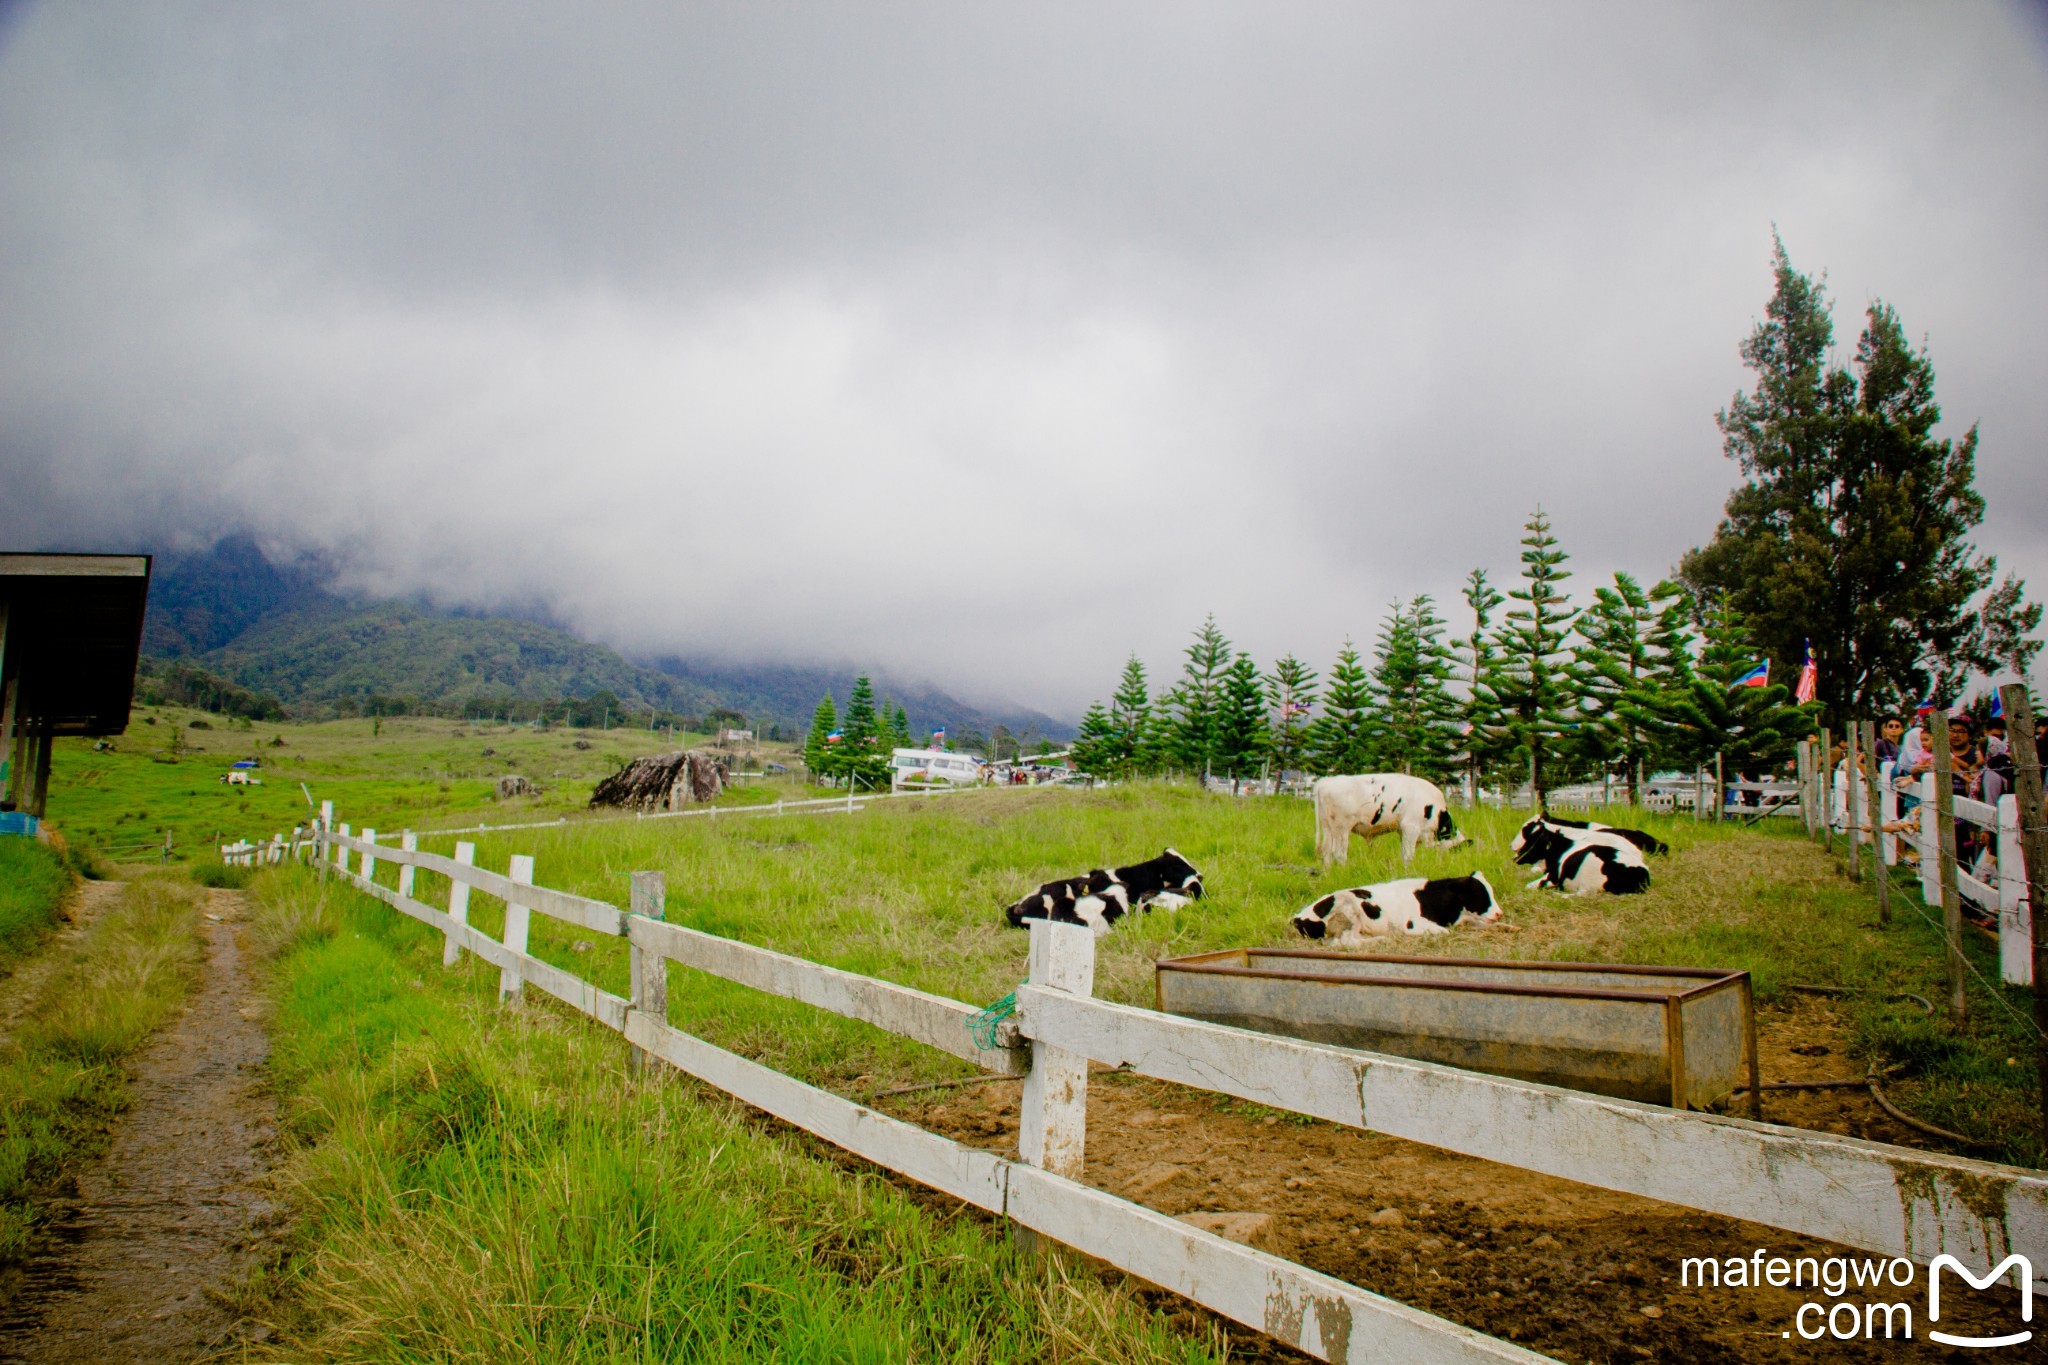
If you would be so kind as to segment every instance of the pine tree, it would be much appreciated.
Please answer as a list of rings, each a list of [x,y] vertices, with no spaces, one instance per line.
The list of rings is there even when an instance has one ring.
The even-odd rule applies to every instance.
[[[888,708],[889,728],[887,747],[891,749],[912,747],[913,742],[907,713],[899,702]]]
[[[1111,702],[1109,716],[1114,733],[1115,746],[1109,757],[1110,775],[1122,778],[1154,767],[1150,751],[1152,704],[1143,665],[1133,653],[1128,659]]]
[[[1305,768],[1311,711],[1316,699],[1316,673],[1290,654],[1276,661],[1265,682],[1266,697],[1271,709],[1270,750],[1278,775]]]
[[[1382,630],[1372,679],[1373,683],[1377,760],[1386,767],[1439,780],[1450,770],[1457,745],[1457,704],[1448,687],[1454,673],[1451,655],[1443,641],[1444,623],[1437,615],[1432,597],[1421,593],[1404,608],[1397,599]]]
[[[1535,804],[1542,807],[1548,780],[1546,769],[1566,728],[1574,722],[1572,681],[1565,647],[1576,613],[1560,590],[1569,573],[1560,567],[1569,556],[1558,549],[1547,518],[1538,508],[1525,527],[1522,583],[1507,595],[1520,605],[1510,608],[1496,642],[1497,656],[1478,686],[1492,715],[1488,737],[1509,744],[1528,765]]]
[[[883,736],[876,710],[874,692],[870,678],[863,672],[854,682],[843,721],[844,738],[838,746],[841,771],[851,776],[859,786],[874,788],[886,784],[889,778],[889,756],[882,747]]]
[[[1618,757],[1623,761],[1629,804],[1640,805],[1640,783],[1646,766],[1653,761],[1651,742],[1654,732],[1639,725],[1630,701],[1645,695],[1657,695],[1674,684],[1685,667],[1684,619],[1687,611],[1682,588],[1667,581],[1646,592],[1629,573],[1616,572],[1613,586],[1596,588],[1594,603],[1581,614],[1576,624],[1580,640],[1574,652],[1574,673],[1580,693],[1581,734],[1602,760]]]
[[[1478,686],[1495,665],[1494,637],[1491,631],[1492,613],[1507,600],[1490,583],[1485,569],[1475,567],[1469,574],[1462,593],[1473,620],[1472,633],[1457,642],[1457,660],[1466,692],[1460,712],[1472,798],[1476,801],[1480,785],[1487,774],[1498,767],[1504,756],[1503,746],[1488,737],[1500,733],[1500,717],[1491,707],[1491,697]]]
[[[828,736],[838,728],[836,707],[829,693],[822,698],[814,712],[813,722],[803,750],[806,767],[815,777],[828,779],[837,776],[842,770],[838,750],[840,746],[828,740]]]
[[[1085,713],[1069,752],[1074,767],[1095,777],[1106,778],[1117,776],[1121,758],[1119,736],[1114,720],[1100,701],[1091,704]]]
[[[1371,691],[1369,679],[1354,646],[1347,639],[1331,671],[1323,699],[1323,713],[1309,726],[1308,743],[1310,761],[1323,775],[1372,772],[1370,724]]]
[[[1198,630],[1193,641],[1184,652],[1186,661],[1181,681],[1173,692],[1175,719],[1173,745],[1177,759],[1190,772],[1205,776],[1214,769],[1218,737],[1218,719],[1224,675],[1232,659],[1232,649],[1210,614]]]
[[[1723,596],[1749,619],[1763,648],[1782,672],[1799,668],[1810,639],[1818,667],[1819,695],[1832,719],[1865,715],[1944,690],[1951,696],[1966,670],[2026,672],[2040,645],[2030,638],[2042,615],[2011,574],[1995,585],[1996,561],[1978,554],[1967,535],[1984,520],[1985,502],[1973,485],[1978,431],[1973,425],[1958,442],[1936,438],[1935,373],[1925,349],[1914,351],[1894,310],[1873,302],[1850,370],[1830,363],[1833,323],[1825,284],[1797,272],[1774,237],[1775,294],[1740,353],[1757,381],[1717,416],[1726,452],[1744,474],[1711,544],[1685,555],[1680,574],[1702,602]]]
[[[1735,682],[1764,660],[1739,612],[1725,602],[1708,609],[1698,660],[1662,691],[1645,691],[1640,705],[1625,708],[1640,724],[1658,734],[1661,748],[1673,760],[1684,765],[1712,764],[1718,753],[1725,768],[1735,771],[1768,767],[1788,757],[1797,741],[1814,731],[1810,710],[1788,702],[1789,689],[1778,681],[1765,686],[1738,686]]]
[[[1260,673],[1248,653],[1239,652],[1226,670],[1220,691],[1216,727],[1215,766],[1217,771],[1236,780],[1258,775],[1268,755],[1266,712]]]

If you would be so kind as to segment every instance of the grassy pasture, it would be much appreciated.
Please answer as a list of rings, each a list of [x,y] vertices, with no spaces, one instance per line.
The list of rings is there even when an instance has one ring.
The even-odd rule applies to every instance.
[[[127,731],[103,751],[84,740],[59,740],[54,751],[48,815],[72,842],[104,850],[116,860],[148,860],[170,834],[177,858],[209,855],[214,840],[265,839],[310,818],[303,782],[315,801],[332,800],[357,827],[393,828],[552,818],[583,810],[595,783],[629,758],[671,749],[667,736],[637,730],[535,730],[524,725],[471,726],[457,720],[411,717],[249,725],[181,707],[146,707],[137,709]],[[494,801],[494,781],[506,773],[522,774],[543,786],[543,795]],[[228,785],[221,779],[232,761],[252,757],[262,761],[261,786]],[[674,744],[704,743],[704,736],[682,736]]]
[[[1000,907],[1045,879],[1152,856],[1171,844],[1202,868],[1209,895],[1190,909],[1129,919],[1101,944],[1096,989],[1105,998],[1149,1004],[1156,958],[1231,946],[1295,942],[1288,917],[1325,890],[1404,875],[1395,840],[1354,841],[1350,861],[1326,876],[1316,867],[1308,803],[1290,798],[1231,799],[1172,785],[1138,784],[1095,792],[1004,790],[878,804],[859,813],[630,822],[484,836],[478,861],[500,870],[515,851],[535,854],[537,881],[624,904],[632,870],[664,871],[670,920],[979,1004],[1004,996],[1025,974],[1026,935],[1005,925]],[[1636,815],[1674,846],[1643,897],[1574,899],[1528,890],[1507,849],[1519,815],[1491,810],[1460,813],[1472,843],[1452,850],[1419,850],[1411,875],[1487,874],[1504,903],[1503,923],[1423,940],[1383,939],[1383,950],[1563,961],[1633,962],[1748,969],[1766,1007],[1796,983],[1849,989],[1860,1059],[1907,1063],[1897,1090],[1924,1117],[1981,1139],[2008,1159],[2039,1162],[2026,1034],[2024,991],[1973,988],[1974,1020],[1960,1035],[1889,995],[1910,991],[1937,1001],[1945,994],[1938,936],[1909,891],[1891,929],[1876,930],[1871,897],[1799,836]],[[966,1064],[873,1029],[677,967],[671,969],[670,1013],[679,1026],[804,1078],[850,1093],[967,1073]],[[627,989],[625,947],[535,915],[532,944],[540,955],[621,994]],[[471,901],[474,921],[496,934],[503,910],[482,896]],[[1990,945],[1972,937],[1967,949],[1986,978],[1997,979]],[[442,902],[446,883],[422,874],[417,895]]]
[[[496,1006],[496,972],[474,959],[444,971],[438,939],[415,921],[303,869],[279,869],[253,881],[274,1007],[274,1072],[291,1150],[283,1176],[298,1212],[295,1252],[244,1288],[244,1308],[280,1329],[257,1353],[284,1360],[393,1355],[586,1360],[1200,1360],[1243,1355],[1223,1327],[1124,1285],[1014,1256],[999,1228],[940,1199],[925,1199],[683,1077],[632,1070],[622,1043],[536,994],[522,1009]],[[534,853],[538,881],[624,903],[631,871],[662,869],[674,921],[976,1002],[1000,997],[1024,974],[1026,936],[1002,924],[1000,905],[1045,878],[1177,848],[1203,868],[1209,895],[1193,908],[1141,917],[1102,941],[1097,990],[1107,998],[1145,1002],[1155,957],[1239,944],[1290,941],[1287,917],[1325,889],[1401,875],[1395,843],[1354,844],[1349,864],[1326,876],[1315,868],[1307,805],[1143,784],[1097,792],[997,791],[877,804],[856,815],[754,815],[511,832],[482,839],[478,862],[501,870],[512,852]],[[1800,837],[1651,818],[1673,847],[1647,896],[1579,901],[1525,891],[1506,851],[1514,813],[1465,812],[1472,846],[1418,854],[1415,873],[1486,872],[1504,898],[1506,925],[1384,945],[1398,951],[1558,960],[1640,961],[1749,968],[1767,1007],[1796,982],[1853,989],[1858,1050],[1912,1067],[1893,1091],[1924,1116],[1988,1139],[2005,1158],[2031,1162],[2031,1081],[2016,1027],[1980,989],[1971,1028],[1958,1035],[1883,996],[1903,989],[1938,998],[1942,973],[1935,932],[1911,913],[1879,932],[1869,895]],[[965,1065],[871,1028],[673,968],[670,1012],[680,1027],[844,1094],[968,1073]],[[626,989],[624,946],[535,915],[534,951],[616,992]],[[476,894],[472,921],[497,934],[503,908]],[[447,883],[421,873],[414,894],[437,903]]]
[[[768,1362],[1027,1361],[1194,1362],[1226,1356],[1221,1333],[1187,1315],[1177,1324],[1152,1313],[1125,1291],[1013,1253],[999,1227],[897,1187],[688,1080],[629,1071],[621,1041],[553,1008],[499,1009],[494,972],[473,961],[444,973],[437,939],[377,902],[286,868],[256,878],[258,943],[271,961],[275,1077],[289,1153],[280,1176],[295,1209],[293,1254],[240,1288],[239,1308],[278,1330],[251,1358],[298,1361],[371,1359]]]

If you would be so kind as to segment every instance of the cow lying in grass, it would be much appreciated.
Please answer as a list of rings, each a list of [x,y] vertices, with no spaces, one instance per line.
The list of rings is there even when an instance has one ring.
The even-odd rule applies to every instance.
[[[1296,914],[1292,922],[1297,932],[1310,939],[1326,940],[1333,946],[1353,946],[1369,935],[1438,935],[1465,921],[1492,922],[1500,917],[1499,903],[1482,873],[1476,871],[1465,877],[1431,879],[1412,878],[1331,892]]]
[[[1317,832],[1317,850],[1325,868],[1347,858],[1352,833],[1370,838],[1386,832],[1399,831],[1403,861],[1411,861],[1416,846],[1423,841],[1447,848],[1466,842],[1453,823],[1444,794],[1433,782],[1406,774],[1366,774],[1319,778],[1312,790]]]
[[[1578,829],[1616,835],[1628,841],[1647,854],[1669,854],[1669,845],[1645,831],[1630,828],[1613,826],[1595,822],[1569,820],[1546,813],[1542,818],[1544,823],[1567,830]]]
[[[1189,861],[1169,847],[1161,856],[1142,863],[1110,870],[1098,869],[1084,875],[1045,884],[1006,908],[1007,921],[1016,928],[1033,919],[1090,926],[1098,935],[1107,933],[1119,919],[1135,910],[1176,909],[1203,896],[1200,874]]]
[[[1540,817],[1524,824],[1512,844],[1517,864],[1543,866],[1545,870],[1529,886],[1546,886],[1576,895],[1611,894],[1637,894],[1646,890],[1650,880],[1641,849],[1618,833],[1559,826]]]

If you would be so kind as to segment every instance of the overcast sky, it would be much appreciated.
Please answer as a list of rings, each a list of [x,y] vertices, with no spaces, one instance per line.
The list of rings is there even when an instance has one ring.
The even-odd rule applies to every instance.
[[[1876,297],[1932,348],[1948,435],[1981,421],[1982,548],[2048,591],[2048,28],[2040,5],[967,5],[0,4],[0,546],[198,545],[242,527],[276,550],[328,553],[358,589],[485,607],[539,607],[627,651],[871,664],[971,695],[1077,714],[1133,651],[1163,670],[1207,611],[1263,664],[1291,649],[1321,669],[1347,634],[1367,644],[1390,598],[1427,590],[1449,600],[1472,565],[1512,575],[1522,520],[1541,502],[1586,588],[1619,567],[1653,579],[1711,533],[1734,477],[1712,418],[1746,380],[1736,349],[1767,301],[1773,223],[1800,268],[1828,274],[1844,354]]]

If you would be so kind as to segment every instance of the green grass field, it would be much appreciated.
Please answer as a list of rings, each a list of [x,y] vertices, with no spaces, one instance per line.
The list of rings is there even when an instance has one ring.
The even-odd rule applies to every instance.
[[[281,1176],[296,1210],[294,1254],[241,1288],[238,1307],[277,1329],[255,1358],[298,1361],[371,1359],[770,1362],[1026,1361],[1189,1362],[1222,1358],[1221,1335],[1191,1318],[1177,1325],[1145,1309],[1126,1290],[1014,1253],[1000,1227],[894,1185],[689,1080],[630,1071],[621,1041],[553,1008],[499,1009],[494,970],[442,971],[437,940],[380,904],[295,870],[265,873],[254,885],[275,1006],[273,1067],[290,1151]]]
[[[48,816],[73,844],[99,850],[115,862],[154,861],[168,834],[175,860],[210,856],[216,842],[267,838],[309,820],[317,801],[332,800],[358,827],[395,828],[551,818],[585,809],[593,784],[630,758],[704,740],[702,736],[669,737],[639,730],[542,730],[510,725],[472,727],[457,720],[407,717],[250,725],[178,707],[137,707],[128,730],[102,750],[85,740],[60,740],[54,750]],[[522,774],[543,786],[543,795],[493,801],[494,780],[507,773]],[[227,785],[222,779],[232,761],[249,758],[262,762],[261,786]]]
[[[684,1078],[636,1073],[620,1040],[537,994],[521,1009],[498,1008],[495,971],[474,959],[444,971],[432,932],[369,898],[295,868],[255,879],[275,992],[276,1078],[294,1148],[286,1177],[299,1211],[296,1253],[246,1289],[249,1310],[278,1324],[276,1359],[337,1359],[398,1353],[450,1358],[865,1360],[1143,1360],[1217,1358],[1231,1353],[1227,1333],[1200,1315],[1160,1318],[1122,1283],[1015,1258],[997,1227],[940,1199],[922,1198]],[[535,855],[537,881],[623,903],[631,871],[664,871],[670,920],[974,1002],[996,999],[1023,976],[1027,936],[1004,925],[999,907],[1042,879],[1176,847],[1203,868],[1209,895],[1190,909],[1141,917],[1101,941],[1097,993],[1144,1003],[1156,957],[1234,945],[1291,941],[1288,916],[1323,890],[1401,874],[1393,841],[1355,844],[1350,864],[1325,877],[1315,869],[1307,804],[1289,799],[1234,800],[1167,785],[1090,792],[998,791],[878,804],[855,815],[747,815],[511,832],[482,839],[478,862],[499,869],[515,851]],[[2003,1060],[2023,1051],[2017,1026],[1980,990],[1961,1034],[1883,997],[1901,989],[1940,997],[1938,939],[1916,916],[1877,930],[1870,896],[1802,838],[1666,819],[1644,820],[1675,846],[1647,896],[1579,901],[1524,890],[1505,849],[1518,815],[1465,812],[1471,847],[1418,853],[1416,874],[1487,872],[1505,902],[1504,924],[1428,940],[1386,940],[1389,950],[1543,959],[1654,962],[1750,969],[1766,1007],[1795,982],[1851,989],[1859,1050],[1910,1067],[1893,1088],[1924,1116],[1984,1138],[2005,1158],[2033,1162],[2031,1074]],[[964,1064],[869,1027],[672,967],[670,1014],[679,1027],[844,1094],[968,1073]],[[616,992],[626,989],[623,945],[534,916],[534,951]],[[496,935],[502,908],[478,894],[471,920]],[[447,883],[421,873],[415,895],[437,903]]]

